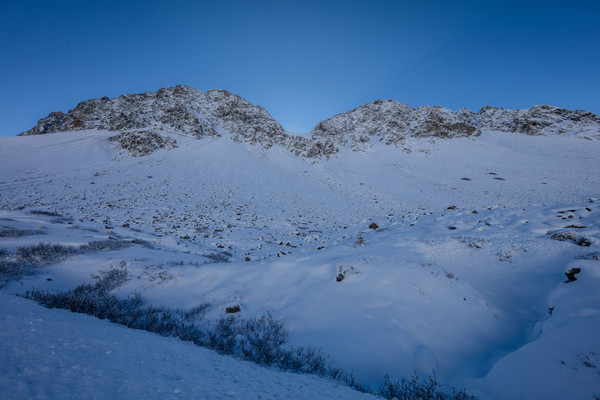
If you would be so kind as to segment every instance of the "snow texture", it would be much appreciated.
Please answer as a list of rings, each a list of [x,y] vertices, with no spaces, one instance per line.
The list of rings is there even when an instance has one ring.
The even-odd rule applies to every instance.
[[[0,346],[0,386],[4,399],[49,399],[66,398],[89,399],[188,399],[368,399],[373,397],[310,375],[299,375],[267,369],[248,362],[239,361],[187,343],[141,331],[132,330],[87,316],[74,314],[63,310],[47,310],[30,301],[0,294]]]
[[[34,287],[52,291],[70,289],[122,264],[132,277],[114,292],[118,297],[138,293],[151,305],[188,309],[209,303],[204,319],[211,322],[225,316],[227,308],[240,306],[234,318],[255,318],[268,312],[286,325],[293,345],[320,347],[336,365],[353,372],[358,380],[376,389],[387,373],[394,379],[435,372],[445,387],[456,385],[483,399],[600,398],[600,300],[597,289],[600,279],[600,145],[596,115],[541,106],[519,111],[484,108],[478,113],[434,107],[413,109],[392,101],[378,101],[319,124],[310,137],[296,137],[280,129],[264,110],[224,91],[199,92],[182,86],[147,94],[86,101],[70,113],[52,116],[29,133],[71,132],[0,139],[0,262],[11,267],[1,296],[2,388],[17,397],[55,397],[61,390],[81,398],[103,375],[121,383],[122,397],[170,397],[177,388],[190,398],[194,389],[207,398],[234,396],[273,398],[281,396],[320,398],[363,396],[312,377],[281,374],[233,360],[211,361],[215,355],[185,344],[55,310],[49,311],[10,296]],[[49,243],[75,249],[53,262],[19,269],[19,247]],[[81,358],[70,351],[81,346],[103,349]],[[92,360],[76,372],[67,369],[71,358]],[[139,146],[108,139],[117,135],[138,137]],[[142,131],[157,135],[147,153]],[[114,387],[99,385],[102,394],[120,396]],[[136,373],[141,355],[151,372]],[[106,351],[121,355],[118,362],[105,362]],[[221,379],[210,371],[241,371]],[[126,346],[111,350],[113,336]],[[579,268],[573,282],[564,274]],[[53,350],[58,360],[43,361]],[[43,336],[26,331],[29,323]],[[127,245],[91,244],[108,241]],[[77,385],[74,376],[86,376]]]

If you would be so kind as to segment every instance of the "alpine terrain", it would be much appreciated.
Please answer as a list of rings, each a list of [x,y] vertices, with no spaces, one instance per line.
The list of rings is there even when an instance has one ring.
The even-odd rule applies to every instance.
[[[426,106],[414,108],[393,100],[378,100],[316,124],[311,132],[301,135],[285,131],[266,110],[224,90],[199,91],[182,85],[155,92],[83,101],[67,113],[53,112],[21,135],[0,139],[0,389],[6,398],[369,398],[375,394],[390,399],[434,380],[441,399],[600,399],[600,129],[600,116],[541,104],[521,111],[486,106],[477,112]]]

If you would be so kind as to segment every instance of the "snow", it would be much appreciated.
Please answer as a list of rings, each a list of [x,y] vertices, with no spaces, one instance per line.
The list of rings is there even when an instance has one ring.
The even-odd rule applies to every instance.
[[[60,291],[93,280],[92,275],[125,262],[132,278],[115,292],[122,297],[139,292],[150,304],[189,308],[209,301],[208,319],[222,318],[226,307],[240,305],[242,319],[269,313],[285,322],[292,344],[321,347],[334,363],[355,374],[357,380],[376,388],[386,373],[394,379],[434,371],[445,386],[456,385],[483,399],[590,398],[600,395],[600,329],[598,287],[600,273],[600,202],[589,199],[600,197],[600,141],[564,136],[532,136],[486,131],[480,136],[447,140],[407,139],[403,149],[375,143],[358,152],[345,148],[327,160],[305,160],[276,145],[266,149],[215,137],[196,139],[174,134],[180,147],[134,159],[114,148],[103,131],[76,132],[0,139],[0,225],[35,231],[43,226],[46,232],[0,240],[0,248],[13,252],[19,246],[44,242],[78,245],[109,238],[148,241],[153,249],[137,244],[121,250],[77,255],[6,286],[1,297],[3,389],[13,390],[16,398],[35,393],[49,398],[63,390],[79,397],[98,384],[98,396],[159,397],[196,395],[211,398],[238,396],[272,398],[290,393],[293,398],[361,395],[313,377],[284,374],[219,356],[186,344],[56,310],[46,310],[10,295],[33,287]],[[570,231],[591,241],[589,247],[551,239],[553,233]],[[66,350],[53,361],[43,361],[50,345]],[[566,283],[565,270],[581,267],[577,281]],[[102,349],[80,357],[72,351],[82,345]],[[46,333],[34,339],[26,324],[31,322]],[[36,210],[57,211],[63,218],[29,213]],[[99,373],[121,384],[102,387]],[[142,358],[149,369],[134,376]],[[72,376],[86,377],[72,390]],[[28,340],[32,342],[30,353],[19,354]],[[217,255],[230,262],[212,262]],[[78,372],[67,369],[72,360]],[[119,360],[107,364],[107,355]],[[368,229],[373,221],[381,228]]]
[[[0,293],[0,363],[0,385],[4,399],[47,399],[66,398],[89,399],[180,399],[184,398],[205,399],[367,399],[373,397],[323,379],[308,375],[299,375],[263,368],[251,363],[220,355],[192,344],[140,331],[132,330],[84,315],[80,315],[61,310],[47,310],[30,301]]]

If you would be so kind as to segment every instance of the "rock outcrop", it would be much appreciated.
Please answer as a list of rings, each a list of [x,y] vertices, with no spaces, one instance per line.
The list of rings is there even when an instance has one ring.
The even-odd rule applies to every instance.
[[[510,110],[486,106],[476,113],[464,108],[455,111],[439,106],[425,106],[414,108],[393,100],[378,100],[373,103],[365,104],[349,112],[337,115],[319,123],[312,131],[312,141],[319,145],[319,153],[326,155],[336,151],[338,147],[348,147],[359,150],[364,144],[374,140],[398,146],[408,137],[433,138],[453,138],[480,135],[482,130],[517,133],[531,135],[573,135],[600,139],[600,117],[592,113],[578,110],[573,111],[546,105],[535,106],[525,110]]]
[[[532,135],[575,135],[600,140],[600,116],[584,111],[571,111],[556,107],[543,105],[524,110],[509,110],[487,106],[476,113],[463,108],[455,111],[439,106],[425,106],[414,108],[393,100],[378,100],[318,123],[309,135],[303,136],[286,133],[264,108],[251,104],[239,96],[217,89],[204,92],[180,85],[172,88],[163,88],[154,93],[130,94],[111,99],[107,97],[83,101],[67,113],[54,112],[39,121],[37,126],[20,135],[31,135],[92,129],[120,132],[111,139],[135,156],[146,155],[159,148],[172,148],[178,146],[175,140],[165,134],[182,134],[196,138],[225,135],[236,141],[269,148],[275,144],[284,146],[297,155],[309,158],[328,157],[346,147],[358,151],[366,148],[374,142],[381,142],[390,145],[401,146],[407,138],[454,138],[480,135],[482,130],[508,132]]]
[[[80,103],[67,113],[55,112],[40,120],[36,127],[20,135],[31,135],[82,130],[103,130],[121,132],[114,139],[124,150],[136,149],[131,155],[143,155],[148,153],[137,145],[145,141],[157,145],[144,147],[145,149],[162,148],[164,143],[169,147],[176,147],[162,134],[173,133],[189,135],[195,138],[210,136],[230,135],[231,139],[269,147],[276,143],[284,143],[288,138],[280,124],[272,118],[266,110],[224,90],[212,90],[205,92],[181,85],[171,88],[164,88],[154,92],[124,95],[111,99],[107,97],[88,100]],[[129,143],[129,138],[136,142]]]

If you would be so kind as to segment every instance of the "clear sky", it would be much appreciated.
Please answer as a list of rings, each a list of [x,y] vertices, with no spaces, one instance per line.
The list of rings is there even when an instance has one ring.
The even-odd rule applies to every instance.
[[[288,131],[306,133],[319,121],[377,99],[394,99],[412,106],[441,105],[454,109],[465,107],[475,111],[486,105],[524,109],[536,104],[550,104],[571,109],[584,109],[600,115],[600,1],[507,0],[437,1],[430,0],[300,1],[221,0],[207,1],[91,1],[24,1],[0,0],[0,136],[10,136],[28,129],[52,111],[68,111],[81,101],[91,98],[157,90],[162,87],[185,84],[200,90],[223,88],[267,109]]]

